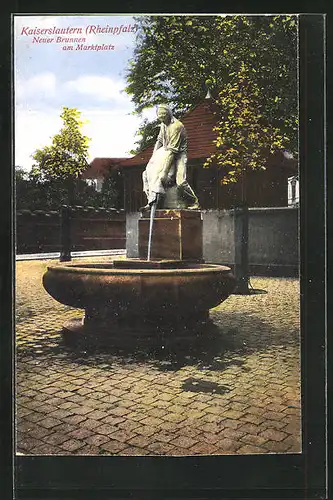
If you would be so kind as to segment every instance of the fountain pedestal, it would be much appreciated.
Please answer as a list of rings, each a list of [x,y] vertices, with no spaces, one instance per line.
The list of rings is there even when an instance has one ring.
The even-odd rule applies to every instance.
[[[151,259],[168,259],[181,260],[202,261],[202,225],[201,212],[198,210],[176,209],[167,209],[163,210],[156,210],[154,221],[152,242]],[[144,214],[139,221],[139,255],[140,259],[147,259],[148,247],[149,225],[150,222],[149,215]]]

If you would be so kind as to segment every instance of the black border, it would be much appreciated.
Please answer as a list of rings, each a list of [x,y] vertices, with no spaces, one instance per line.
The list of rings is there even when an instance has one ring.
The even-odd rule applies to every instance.
[[[300,182],[301,201],[300,220],[301,248],[301,313],[302,335],[303,433],[305,457],[304,464],[305,487],[320,488],[325,482],[325,468],[323,462],[326,452],[325,405],[325,361],[326,351],[325,320],[326,316],[325,291],[326,270],[325,265],[325,242],[326,206],[325,193],[326,189],[325,140],[324,123],[326,111],[324,97],[324,89],[326,76],[324,66],[324,24],[321,16],[304,16],[300,32],[300,160],[301,167]]]
[[[325,174],[321,167],[324,163],[324,59],[323,17],[319,15],[303,15],[300,24],[300,107],[301,197],[300,220],[302,241],[301,246],[302,355],[304,452],[300,455],[219,456],[178,458],[172,457],[19,457],[15,458],[16,488],[15,498],[67,499],[82,498],[259,498],[326,498],[325,441],[325,204],[324,196]],[[12,393],[12,320],[11,305],[13,270],[11,265],[13,241],[12,192],[12,175],[10,167],[2,170],[1,195],[1,276],[1,431],[2,486],[3,498],[12,498],[12,415],[11,411]],[[55,3],[55,8],[36,2],[18,6],[18,2],[1,19],[0,38],[4,64],[0,66],[1,104],[1,135],[2,155],[6,155],[3,165],[11,164],[11,118],[10,42],[10,12],[21,13],[81,12],[82,5],[75,9]],[[131,2],[117,11],[125,12],[152,12]],[[211,13],[217,11],[192,5],[189,11]],[[245,4],[241,9],[227,9],[231,12],[252,12]],[[187,11],[178,7],[173,10],[168,3],[170,12]],[[154,7],[154,12],[165,12],[165,8]],[[276,12],[291,12],[281,6]],[[95,4],[95,12],[105,12],[105,8],[98,9]]]
[[[11,28],[8,6],[4,13],[0,18],[0,49],[1,53],[0,74],[0,140],[1,160],[0,207],[0,239],[1,243],[0,262],[0,491],[4,493],[2,498],[12,498],[13,476],[12,433],[13,435],[12,422],[13,413],[12,408],[13,380],[12,373],[12,356],[13,352],[12,341],[13,324],[12,315],[12,294],[13,272],[12,258],[13,250],[13,219],[12,215],[13,203],[13,191],[11,161],[11,128],[12,124],[11,115],[11,49],[10,44]]]

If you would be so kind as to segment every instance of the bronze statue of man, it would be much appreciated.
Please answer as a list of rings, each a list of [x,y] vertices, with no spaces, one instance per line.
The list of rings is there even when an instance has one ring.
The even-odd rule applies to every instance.
[[[159,195],[164,195],[167,189],[175,184],[177,185],[177,191],[181,199],[186,204],[188,209],[199,209],[199,204],[198,199],[186,178],[187,170],[187,137],[184,125],[179,120],[174,117],[170,108],[166,104],[162,104],[157,107],[157,116],[160,122],[160,131],[154,149],[153,154],[143,174],[143,189],[146,194],[148,203],[143,209],[149,209],[151,205],[157,201]]]

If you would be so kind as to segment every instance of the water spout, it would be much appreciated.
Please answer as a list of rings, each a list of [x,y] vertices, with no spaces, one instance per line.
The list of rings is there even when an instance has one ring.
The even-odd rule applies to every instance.
[[[153,232],[153,223],[157,205],[159,200],[159,194],[157,194],[156,199],[154,203],[152,203],[151,207],[150,218],[149,233],[148,248],[147,261],[150,261],[151,259],[152,236]]]

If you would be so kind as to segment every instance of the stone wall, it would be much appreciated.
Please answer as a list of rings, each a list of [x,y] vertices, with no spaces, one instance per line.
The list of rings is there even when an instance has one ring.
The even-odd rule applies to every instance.
[[[249,208],[248,247],[249,271],[251,275],[298,276],[299,260],[298,208],[277,207],[275,208]],[[234,225],[234,210],[208,210],[202,211],[203,225],[203,257],[206,262],[221,263],[233,267],[235,256]],[[138,257],[138,221],[140,214],[136,212],[127,214],[126,223],[127,245],[126,244],[127,257],[132,258]]]
[[[23,254],[49,252],[59,252],[61,247],[61,220],[59,211],[27,210],[18,210],[16,213],[16,228],[15,232],[16,250],[16,254]]]
[[[69,216],[69,231],[71,247],[72,251],[120,249],[125,248],[125,239],[126,231],[125,212],[121,210],[76,206],[71,208]],[[61,251],[62,241],[61,234],[63,227],[61,215],[61,211],[23,210],[19,210],[16,214],[16,254],[59,252]]]

